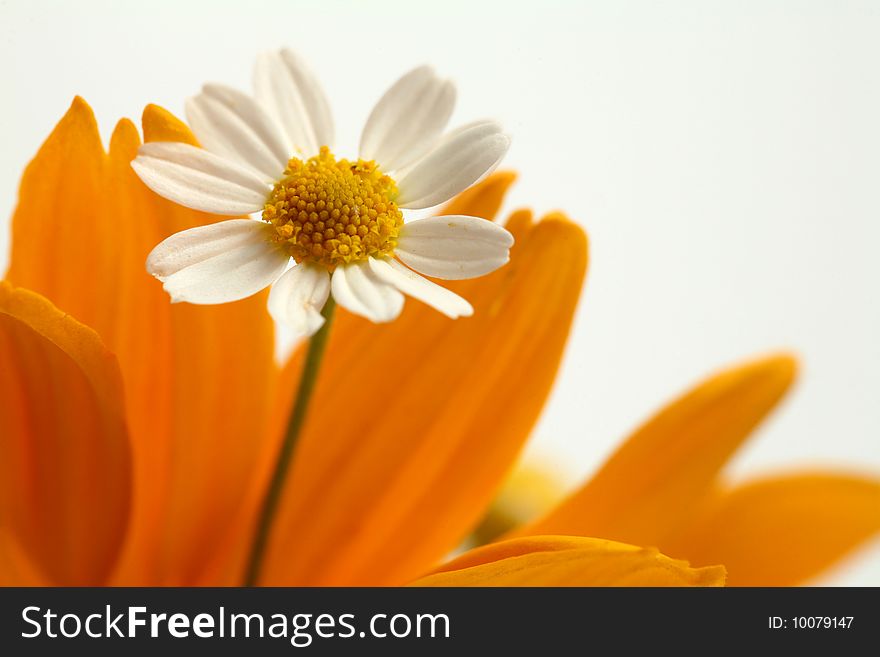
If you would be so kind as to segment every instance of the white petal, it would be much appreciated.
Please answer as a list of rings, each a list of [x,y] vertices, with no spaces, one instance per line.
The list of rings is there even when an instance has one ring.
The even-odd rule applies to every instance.
[[[406,265],[426,275],[441,279],[454,280],[472,278],[484,275],[504,265],[509,259],[509,250],[513,243],[513,237],[507,230],[491,221],[475,217],[461,216],[442,216],[418,220],[405,224],[401,231],[395,255]]]
[[[256,97],[285,130],[290,141],[300,152],[308,156],[316,154],[322,145],[332,145],[334,136],[333,120],[325,94],[314,76],[297,56],[288,50],[261,53],[256,63],[254,81]]]
[[[380,279],[394,286],[400,291],[425,303],[452,319],[473,314],[473,309],[469,302],[453,292],[426,279],[394,260],[387,261],[370,258],[369,262],[372,270]]]
[[[386,283],[375,275],[365,261],[337,267],[333,272],[331,285],[334,298],[337,302],[351,312],[377,323],[389,322],[398,317],[403,307],[404,297],[395,287]]]
[[[481,126],[488,122],[484,119],[480,119],[460,125],[448,131],[434,141],[429,147],[428,152],[430,152],[441,146],[457,138],[458,135],[474,127]],[[415,160],[407,165],[398,168],[394,171],[396,180],[402,180],[414,167],[420,163],[420,160]],[[484,178],[494,169],[494,167],[481,176]]]
[[[183,206],[193,209],[217,214],[236,215],[251,213],[262,209],[271,190],[270,186],[251,170],[205,150],[185,143],[169,142],[153,142],[142,145],[131,165],[144,183],[156,193]]]
[[[309,337],[320,329],[325,320],[321,312],[330,294],[330,277],[327,271],[315,266],[300,264],[294,266],[282,275],[272,286],[268,301],[268,309],[273,318],[293,330],[298,337]]]
[[[264,176],[266,180],[274,182],[280,178],[293,151],[291,146],[287,145],[280,127],[255,100],[243,93],[231,88],[219,85],[205,85],[202,93],[188,100],[186,106],[187,119],[195,135],[204,148],[230,160],[246,163]]]
[[[455,89],[451,81],[440,79],[430,67],[420,67],[404,75],[386,92],[373,109],[365,125],[361,138],[360,157],[367,160],[376,160],[385,172],[397,170],[413,162],[424,154],[435,142],[449,120],[455,103]]]
[[[454,133],[447,139],[442,139],[437,146],[414,165],[397,183],[401,193],[397,203],[401,208],[416,209],[432,207],[448,200],[485,176],[497,166],[509,148],[510,138],[503,133],[500,125],[490,121],[484,121]]]
[[[283,273],[289,259],[287,255],[270,243],[271,226],[263,222],[249,219],[238,219],[194,228],[174,234],[156,246],[147,258],[146,267],[148,272],[162,281],[173,302],[184,301],[195,304],[215,304],[233,301],[250,296],[270,285]]]

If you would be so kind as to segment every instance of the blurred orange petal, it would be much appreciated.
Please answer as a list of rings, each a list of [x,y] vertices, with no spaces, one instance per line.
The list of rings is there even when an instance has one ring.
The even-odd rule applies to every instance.
[[[510,188],[516,180],[517,176],[514,171],[497,171],[478,184],[464,191],[447,204],[438,215],[463,215],[474,216],[489,219],[494,219],[498,213],[506,195]]]
[[[724,586],[725,570],[720,566],[692,568],[685,562],[671,559],[653,549],[648,549],[601,539],[565,536],[537,536],[510,540],[477,548],[444,565],[433,573],[416,581],[415,586],[650,586]]]
[[[710,490],[720,469],[760,422],[776,405],[793,382],[796,370],[796,361],[788,355],[777,355],[732,368],[710,378],[668,406],[634,433],[616,452],[593,478],[546,516],[516,534],[546,534],[551,533],[600,536],[642,545],[662,545],[665,537],[686,521]]]
[[[117,559],[124,535],[131,496],[131,460],[121,392],[122,382],[117,362],[95,332],[54,307],[42,296],[0,281],[0,423],[0,522],[16,541],[4,540],[4,551],[13,561],[25,561],[16,551],[19,545],[41,571],[57,585],[95,585],[103,583]],[[33,581],[33,573],[20,574],[25,581]]]
[[[534,225],[528,212],[520,212],[507,224],[516,239],[509,264],[488,277],[448,285],[474,305],[474,317],[451,321],[417,302],[409,301],[400,320],[380,327],[342,312],[333,330],[328,352],[269,549],[262,582],[274,584],[401,584],[417,576],[454,547],[482,515],[527,438],[551,388],[565,344],[586,269],[587,243],[582,229],[557,213]],[[512,176],[501,173],[486,180],[453,208],[460,213],[496,211]]]
[[[96,330],[119,359],[123,375],[135,463],[134,524],[115,583],[185,584],[193,580],[204,565],[206,552],[227,538],[230,520],[242,506],[242,492],[254,475],[274,384],[273,329],[262,295],[226,306],[172,306],[161,286],[144,271],[147,253],[169,234],[219,218],[184,209],[153,194],[137,178],[129,166],[140,142],[135,126],[125,119],[118,124],[105,154],[91,108],[77,98],[25,172],[13,221],[13,250],[8,279],[37,291]],[[145,134],[154,139],[193,140],[187,128],[164,110],[150,105],[144,115]]]
[[[34,563],[31,558],[18,542],[8,528],[0,528],[0,586],[4,587],[25,586],[48,586],[53,585]]]
[[[802,584],[833,564],[880,531],[880,480],[842,474],[818,473],[789,475],[757,480],[714,495],[692,522],[677,535],[669,538],[662,546],[668,553],[685,557],[697,564],[723,563],[729,571],[729,584],[737,586],[790,586]]]

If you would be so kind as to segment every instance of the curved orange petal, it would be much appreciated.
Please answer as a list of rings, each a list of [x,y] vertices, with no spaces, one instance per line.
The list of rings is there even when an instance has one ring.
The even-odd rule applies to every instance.
[[[516,180],[517,174],[512,171],[496,171],[480,183],[464,191],[442,208],[438,215],[466,215],[479,217],[487,219],[494,219],[498,213],[505,197],[510,188]]]
[[[207,565],[201,583],[240,584],[244,569],[244,562],[251,546],[255,516],[262,501],[280,441],[286,427],[296,390],[305,352],[305,342],[289,358],[282,371],[273,400],[273,409],[269,414],[268,439],[263,442],[259,473],[246,495],[247,502],[239,516],[232,521],[233,526],[250,528],[231,537]],[[451,201],[443,210],[443,214],[466,214],[492,219],[500,209],[507,191],[516,179],[516,173],[501,170],[492,174]],[[353,317],[340,310],[334,332],[344,331],[348,337],[345,341],[351,342],[359,331],[376,331],[379,327]],[[269,572],[267,582],[273,585],[279,581],[290,581],[290,566],[282,564],[279,572]],[[529,224],[531,220],[529,213],[519,213],[519,223]],[[329,349],[323,368],[328,369],[335,356]],[[423,307],[424,316],[433,312]],[[145,124],[145,133],[149,139],[150,132]],[[289,538],[295,542],[299,540],[295,535]],[[407,313],[418,312],[408,308]]]
[[[600,536],[642,545],[662,545],[663,538],[686,520],[710,489],[719,471],[750,433],[775,406],[794,380],[797,362],[790,356],[778,355],[751,362],[722,372],[710,378],[665,408],[633,434],[606,463],[594,477],[547,515],[515,534],[538,534],[557,533]]]
[[[0,413],[0,522],[38,567],[58,585],[96,585],[104,582],[119,554],[130,506],[131,476],[130,452],[121,392],[122,384],[117,362],[95,332],[54,307],[48,300],[34,293],[0,281]]]
[[[408,581],[441,558],[478,520],[529,434],[555,377],[585,273],[587,244],[583,230],[557,213],[534,225],[528,212],[517,213],[507,225],[517,238],[510,264],[487,277],[448,285],[475,305],[474,317],[453,321],[410,299],[400,320],[380,327],[342,312],[337,320],[267,556],[264,584],[394,584]],[[510,177],[491,177],[471,193],[470,204],[481,211],[497,208]],[[454,211],[470,214],[467,203],[458,203]]]
[[[880,531],[880,480],[843,474],[817,473],[813,474],[794,474],[758,480],[715,494],[693,521],[677,535],[669,538],[662,546],[669,553],[683,556],[695,563],[724,563],[729,572],[729,584],[737,586],[789,586],[801,584],[820,573]]]
[[[537,536],[510,540],[481,547],[470,551],[415,582],[415,586],[646,586],[654,587],[689,586],[724,586],[725,570],[720,566],[692,568],[685,562],[671,559],[653,549],[648,549],[601,539],[565,536]]]
[[[170,112],[157,105],[149,104],[145,109],[142,116],[142,126],[145,142],[181,142],[196,146],[201,146],[195,136],[187,126]],[[207,218],[211,215],[203,215]]]
[[[145,272],[145,257],[159,241],[179,230],[216,221],[218,217],[188,210],[157,197],[140,182],[129,165],[140,143],[136,128],[126,119],[118,124],[105,153],[90,107],[77,98],[25,172],[13,221],[13,247],[9,280],[36,290],[95,329],[119,359],[123,374],[135,462],[134,520],[115,584],[186,584],[197,578],[210,552],[227,539],[230,520],[242,506],[242,493],[253,477],[265,429],[276,373],[273,361],[273,326],[265,310],[265,294],[224,306],[173,305],[159,283]],[[151,105],[144,113],[145,134],[154,139],[194,141],[187,128],[164,110]]]
[[[0,527],[0,587],[30,586],[49,586],[53,584],[40,569],[35,565],[30,557],[20,545],[9,529]]]

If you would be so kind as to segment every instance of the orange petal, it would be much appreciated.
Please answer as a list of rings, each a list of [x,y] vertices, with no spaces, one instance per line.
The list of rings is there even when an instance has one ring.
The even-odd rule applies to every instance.
[[[642,545],[662,545],[663,538],[686,520],[710,489],[719,471],[751,432],[779,401],[794,380],[796,363],[790,356],[778,355],[735,367],[710,378],[665,408],[628,439],[592,479],[542,519],[516,533],[521,534],[559,533],[600,536]]]
[[[467,215],[490,219],[495,218],[509,189],[515,181],[517,176],[515,172],[509,171],[499,171],[492,174],[479,184],[467,189],[440,210],[437,215]]]
[[[234,585],[241,583],[245,560],[250,550],[255,517],[263,498],[280,440],[290,414],[291,403],[295,395],[305,350],[303,344],[288,361],[282,371],[273,401],[273,410],[269,413],[270,425],[268,431],[269,438],[263,442],[260,473],[246,494],[247,503],[239,516],[232,521],[232,525],[249,528],[225,542],[220,552],[208,563],[201,583],[207,584]],[[493,220],[501,206],[507,191],[516,178],[514,172],[494,172],[480,183],[467,190],[451,201],[443,210],[442,214],[468,214]],[[336,341],[329,351],[323,367],[329,369],[331,362],[345,363],[332,352],[342,342],[353,343],[356,337],[361,340],[373,339],[380,327],[347,315],[344,310],[340,310],[334,332],[344,331],[347,337]],[[292,567],[285,563],[279,566],[280,573],[269,573],[268,583],[274,584],[280,581],[297,581],[289,578],[297,575],[291,572]],[[514,222],[521,224],[520,230],[526,230],[531,223],[529,212],[520,212]],[[157,141],[175,132],[164,127],[161,131],[154,129]],[[430,309],[422,308],[422,316],[436,316]],[[145,124],[145,134],[150,135],[152,130]],[[300,542],[298,536],[289,536],[291,541]],[[406,313],[418,313],[417,309],[408,308]],[[321,402],[315,400],[313,404],[316,409]],[[387,331],[394,325],[384,327]],[[410,304],[418,303],[410,299]],[[160,116],[169,116],[166,112]]]
[[[57,309],[44,297],[0,281],[0,423],[0,523],[7,528],[30,559],[58,585],[95,585],[103,583],[119,554],[130,506],[131,480],[130,453],[121,393],[122,383],[118,365],[95,332]]]
[[[242,490],[250,485],[260,453],[276,372],[273,360],[273,327],[265,309],[265,294],[224,306],[173,305],[159,283],[146,273],[144,264],[148,252],[165,237],[180,230],[217,221],[218,217],[191,211],[157,197],[140,182],[129,166],[140,142],[136,129],[127,119],[118,124],[105,154],[90,107],[78,98],[25,171],[13,224],[13,248],[9,279],[36,290],[95,329],[118,357],[123,374],[135,462],[134,521],[115,584],[185,584],[195,579],[213,549],[226,540],[230,520],[242,507]],[[144,131],[152,138],[194,141],[186,127],[165,111],[152,105],[144,112]]]
[[[415,586],[647,586],[655,587],[688,586],[724,586],[725,570],[720,566],[692,568],[685,562],[670,559],[657,551],[601,539],[565,536],[537,536],[510,540],[477,548],[446,564],[431,574],[416,581]]]
[[[196,146],[200,145],[195,136],[185,124],[159,105],[150,104],[145,108],[142,118],[142,126],[145,142],[181,142]]]
[[[669,553],[684,556],[696,563],[724,563],[730,574],[729,584],[740,586],[789,586],[801,584],[820,573],[880,531],[880,480],[840,474],[819,473],[815,474],[795,474],[759,480],[716,494],[681,533],[667,540],[664,547]]]
[[[7,529],[0,528],[0,587],[30,586],[49,586],[53,584],[47,577],[36,565],[19,543],[14,535]]]
[[[507,224],[517,239],[510,264],[487,277],[448,285],[475,305],[474,317],[453,321],[410,299],[400,320],[380,327],[342,312],[333,330],[326,359],[267,556],[264,583],[276,584],[399,584],[410,580],[445,555],[481,517],[530,432],[555,378],[586,268],[586,239],[582,229],[556,213],[533,225],[528,212],[520,212]],[[490,178],[470,197],[474,207],[483,211],[492,204],[480,197],[481,190],[498,200],[498,178]],[[457,212],[469,213],[460,203]]]

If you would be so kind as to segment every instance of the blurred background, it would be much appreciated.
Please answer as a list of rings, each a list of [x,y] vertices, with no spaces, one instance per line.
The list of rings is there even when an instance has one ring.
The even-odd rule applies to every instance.
[[[77,93],[93,106],[106,139],[119,116],[138,120],[144,104],[155,102],[182,116],[184,100],[209,80],[249,89],[253,57],[261,49],[289,46],[305,55],[324,84],[335,112],[340,155],[355,155],[360,128],[377,97],[407,69],[426,61],[458,82],[459,99],[453,123],[491,115],[502,120],[515,140],[504,166],[521,172],[506,209],[529,205],[539,213],[561,208],[587,229],[591,239],[590,271],[561,375],[526,455],[555,465],[570,486],[596,469],[631,429],[680,392],[719,367],[778,348],[793,350],[803,361],[800,382],[786,402],[737,457],[730,471],[737,478],[782,467],[835,466],[880,473],[880,121],[880,4],[868,1],[552,1],[528,3],[446,0],[442,3],[268,0],[153,0],[145,4],[100,0],[0,0],[0,144],[0,271],[8,262],[9,222],[22,170]],[[880,544],[876,543],[821,581],[825,584],[880,585]]]

